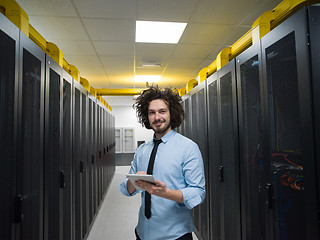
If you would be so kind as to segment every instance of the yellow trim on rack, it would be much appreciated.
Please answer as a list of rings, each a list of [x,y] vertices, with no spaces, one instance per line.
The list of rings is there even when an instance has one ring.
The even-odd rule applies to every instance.
[[[29,38],[39,46],[44,52],[48,53],[47,48],[47,42],[45,38],[30,24],[29,25]]]
[[[47,42],[47,51],[49,56],[57,63],[62,67],[63,67],[63,54],[61,50],[60,50],[58,46],[51,42]]]
[[[90,87],[90,92],[96,99],[97,95],[97,92],[95,88],[94,87]]]
[[[190,92],[192,89],[198,85],[198,81],[196,79],[193,79],[189,80],[189,81],[186,86],[186,93]]]
[[[78,69],[73,65],[70,64],[69,67],[69,74],[78,82],[80,82],[80,73]]]
[[[231,53],[231,47],[226,47],[228,48],[224,48],[218,55],[216,59],[217,66],[217,70],[219,70],[228,63],[229,63],[229,57]]]
[[[99,96],[105,95],[114,96],[126,96],[137,95],[141,93],[144,89],[139,89],[133,88],[135,89],[96,89],[98,97]]]
[[[217,60],[214,60],[208,67],[208,76],[210,76],[215,72],[217,71]]]
[[[4,12],[4,15],[22,31],[25,35],[29,37],[29,19],[27,14],[16,1],[12,0],[0,0],[0,4],[2,11],[0,12]]]
[[[180,89],[177,89],[178,92],[180,96],[182,96],[186,94],[186,87],[184,87]]]
[[[80,83],[89,93],[90,91],[90,84],[88,80],[84,78],[80,77]]]
[[[199,73],[197,79],[198,77],[198,83],[200,83],[204,81],[206,78],[207,80],[208,72],[208,67],[203,67],[205,68],[201,69]]]

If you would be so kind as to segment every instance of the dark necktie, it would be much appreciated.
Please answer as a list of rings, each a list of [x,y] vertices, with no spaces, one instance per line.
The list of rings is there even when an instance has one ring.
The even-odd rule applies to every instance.
[[[153,147],[149,162],[148,167],[147,174],[151,174],[153,173],[153,169],[154,163],[155,158],[158,146],[162,141],[161,139],[159,140],[154,139],[154,147]],[[145,215],[148,220],[151,216],[151,196],[146,190],[145,193]]]

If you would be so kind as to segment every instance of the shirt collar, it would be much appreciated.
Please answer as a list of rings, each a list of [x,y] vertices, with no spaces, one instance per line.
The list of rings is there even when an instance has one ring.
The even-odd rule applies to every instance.
[[[161,139],[163,143],[166,143],[171,137],[172,136],[176,134],[175,130],[172,129],[171,131],[164,135]],[[156,135],[153,135],[153,139],[156,139],[155,136]]]

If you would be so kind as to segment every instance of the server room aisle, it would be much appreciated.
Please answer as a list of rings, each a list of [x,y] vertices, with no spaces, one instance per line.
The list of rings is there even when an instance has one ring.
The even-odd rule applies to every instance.
[[[134,229],[137,223],[138,212],[140,204],[140,195],[138,194],[132,197],[126,197],[121,194],[119,190],[119,185],[123,179],[124,179],[130,168],[130,166],[116,166],[115,174],[108,191],[103,202],[89,234],[87,240],[135,240]],[[193,238],[194,240],[198,240],[194,233]]]
[[[116,166],[115,173],[107,193],[96,218],[94,222],[91,230],[88,236],[87,240],[128,240],[135,239],[134,230],[137,223],[138,212],[140,204],[140,195],[138,194],[130,198],[122,195],[119,190],[119,185],[125,177],[126,173],[128,173],[130,166]]]

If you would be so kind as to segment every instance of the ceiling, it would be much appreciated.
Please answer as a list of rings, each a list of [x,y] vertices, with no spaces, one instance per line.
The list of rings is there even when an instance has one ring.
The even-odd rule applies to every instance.
[[[77,67],[81,77],[86,78],[94,88],[144,88],[146,83],[134,83],[134,75],[162,75],[162,79],[157,83],[162,87],[183,88],[189,80],[197,77],[199,71],[214,61],[217,55],[222,49],[231,45],[250,29],[253,22],[265,11],[271,10],[282,1],[279,0],[161,0],[16,0],[28,15],[30,24],[49,42],[53,42],[59,47],[68,63]],[[135,20],[165,21],[170,22],[186,22],[187,26],[178,44],[135,43]],[[162,67],[142,67],[142,63],[160,63]]]

